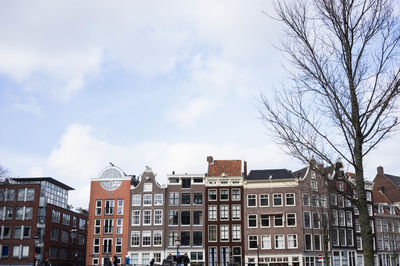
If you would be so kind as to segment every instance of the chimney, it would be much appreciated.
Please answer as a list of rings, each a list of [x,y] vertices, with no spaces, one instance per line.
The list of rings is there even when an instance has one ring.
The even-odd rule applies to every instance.
[[[214,163],[213,162],[213,157],[211,156],[207,156],[207,162],[210,164]]]
[[[244,171],[243,175],[246,179],[247,175],[247,161],[244,161],[243,170]]]
[[[384,170],[382,166],[378,166],[377,169],[377,173],[380,174],[384,174]]]

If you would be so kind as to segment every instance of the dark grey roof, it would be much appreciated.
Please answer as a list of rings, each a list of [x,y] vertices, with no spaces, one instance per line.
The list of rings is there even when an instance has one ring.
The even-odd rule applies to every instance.
[[[385,174],[386,177],[397,186],[400,186],[400,177],[398,176],[391,175],[387,174]]]
[[[248,180],[260,180],[279,179],[287,179],[294,178],[292,172],[286,169],[267,169],[265,170],[251,170],[247,177],[245,178]]]
[[[294,177],[299,178],[305,177],[303,176],[306,174],[308,167],[305,167],[299,170],[295,171],[292,173]]]
[[[49,177],[25,177],[23,178],[10,178],[13,180],[17,181],[18,183],[21,182],[26,183],[30,182],[45,181],[52,183],[58,186],[67,190],[73,190],[75,189],[53,178]]]

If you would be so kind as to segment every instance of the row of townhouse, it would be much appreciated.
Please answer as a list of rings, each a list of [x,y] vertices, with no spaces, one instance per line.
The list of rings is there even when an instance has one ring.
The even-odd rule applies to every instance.
[[[217,160],[207,157],[208,167],[206,174],[178,174],[173,172],[167,176],[167,186],[161,186],[151,168],[147,167],[140,177],[128,175],[113,165],[104,169],[97,178],[92,179],[89,210],[89,222],[86,261],[86,265],[107,265],[115,255],[122,264],[125,256],[130,257],[132,265],[148,265],[153,257],[159,265],[170,254],[174,255],[187,253],[193,265],[291,265],[322,265],[324,257],[328,258],[332,265],[343,265],[347,266],[363,265],[362,241],[358,219],[358,211],[345,196],[357,197],[346,183],[335,177],[334,172],[317,165],[312,159],[309,166],[294,172],[284,169],[251,170],[247,174],[247,163],[240,160]],[[400,228],[396,224],[380,217],[386,213],[379,213],[380,205],[392,206],[393,220],[399,215],[397,207],[392,203],[372,203],[372,195],[377,193],[371,183],[367,183],[367,198],[373,235],[377,232],[376,265],[398,265],[398,256],[395,252],[400,245],[400,236],[394,235]],[[378,227],[385,220],[389,226],[387,231]],[[320,176],[329,175],[330,182]],[[393,232],[391,228],[389,224],[393,224]]]

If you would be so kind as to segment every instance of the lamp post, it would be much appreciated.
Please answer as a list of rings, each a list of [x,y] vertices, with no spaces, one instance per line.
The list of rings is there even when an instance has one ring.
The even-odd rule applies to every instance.
[[[77,236],[77,231],[79,231],[75,228],[74,228],[70,230],[71,242],[73,246],[73,259],[72,257],[74,265],[76,265],[76,258],[77,254],[75,249],[74,240],[75,240]]]

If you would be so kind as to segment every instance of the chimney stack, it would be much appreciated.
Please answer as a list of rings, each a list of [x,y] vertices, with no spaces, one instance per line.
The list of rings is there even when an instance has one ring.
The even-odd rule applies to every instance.
[[[244,161],[244,167],[243,165],[244,170],[243,168],[244,173],[243,174],[246,179],[247,175],[247,161]]]
[[[378,166],[377,169],[377,173],[380,174],[384,174],[384,170],[382,166]]]
[[[214,163],[213,162],[213,157],[211,156],[207,156],[207,162],[210,164]]]

